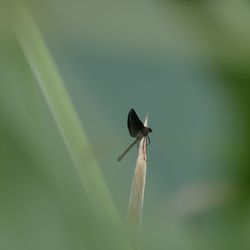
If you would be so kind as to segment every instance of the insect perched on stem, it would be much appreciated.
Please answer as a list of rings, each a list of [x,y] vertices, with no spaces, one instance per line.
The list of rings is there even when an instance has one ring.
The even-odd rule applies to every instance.
[[[138,117],[134,109],[131,109],[128,114],[127,123],[128,128],[130,136],[132,137],[136,137],[135,141],[129,145],[125,151],[119,156],[117,160],[120,161],[123,159],[123,158],[134,145],[139,143],[144,136],[145,136],[147,145],[150,143],[150,139],[148,135],[148,134],[152,132],[152,129],[149,127],[145,127],[141,121]]]

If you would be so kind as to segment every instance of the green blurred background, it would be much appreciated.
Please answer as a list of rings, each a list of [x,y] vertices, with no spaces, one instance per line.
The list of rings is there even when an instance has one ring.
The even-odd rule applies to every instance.
[[[116,207],[121,221],[126,229],[128,199],[136,157],[135,149],[120,163],[116,162],[117,157],[131,141],[126,128],[126,119],[129,109],[133,107],[142,119],[149,113],[149,123],[153,130],[148,151],[148,168],[141,239],[142,249],[243,249],[250,249],[250,206],[249,202],[250,182],[249,148],[250,144],[250,1],[236,0],[227,1],[185,0],[136,0],[132,1],[92,0],[73,1],[46,0],[42,1],[1,2],[0,11],[0,250],[130,249],[124,243],[128,237],[125,230],[112,221],[106,211],[112,211],[107,207]],[[80,163],[82,170],[90,165],[89,153],[103,176],[104,183],[97,181],[92,184],[96,189],[83,182],[89,178],[86,172],[79,174],[63,138],[47,99],[38,84],[40,80],[36,73],[40,68],[34,61],[29,61],[29,45],[25,50],[19,36],[33,35],[27,24],[33,25],[40,32],[41,40],[54,64],[53,70],[58,71],[79,118],[85,135],[88,139],[85,153]],[[102,215],[95,212],[91,203],[91,197],[96,197],[96,191],[107,187],[112,201],[103,193],[97,210],[105,210]],[[22,7],[30,18],[23,23],[24,31],[13,32],[22,20]],[[36,48],[38,39],[27,41]],[[69,111],[61,112],[67,122]]]

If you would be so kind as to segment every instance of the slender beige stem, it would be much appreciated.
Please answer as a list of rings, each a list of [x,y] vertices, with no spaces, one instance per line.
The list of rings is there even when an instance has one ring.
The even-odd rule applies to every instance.
[[[131,188],[128,211],[128,219],[130,224],[134,225],[140,229],[142,222],[143,207],[144,197],[145,184],[146,180],[147,158],[147,151],[146,153],[147,145],[147,140],[144,136],[139,143],[138,154],[138,158],[137,158],[135,170]],[[147,116],[144,123],[144,126],[147,126],[148,120]]]

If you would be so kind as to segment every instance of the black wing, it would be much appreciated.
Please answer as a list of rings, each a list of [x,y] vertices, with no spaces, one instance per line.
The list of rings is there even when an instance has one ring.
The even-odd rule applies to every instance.
[[[140,131],[142,131],[144,127],[143,123],[141,122],[136,113],[134,109],[131,109],[129,112],[127,122],[128,129],[130,134],[132,137],[136,137]]]

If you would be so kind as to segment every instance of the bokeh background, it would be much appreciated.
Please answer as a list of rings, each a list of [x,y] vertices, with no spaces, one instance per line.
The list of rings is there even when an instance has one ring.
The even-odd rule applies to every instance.
[[[25,37],[34,31],[27,26],[32,25],[40,32],[41,40],[54,64],[53,69],[60,74],[61,82],[69,95],[88,141],[88,149],[93,155],[115,207],[123,226],[127,224],[127,209],[136,156],[136,148],[119,164],[116,160],[118,156],[132,140],[129,136],[126,125],[127,113],[132,106],[143,120],[147,113],[153,131],[148,149],[148,167],[141,241],[142,249],[203,249],[250,249],[250,157],[249,153],[250,137],[250,2],[242,0],[215,1],[197,0],[135,0],[131,1],[117,0],[45,1],[2,1],[0,9],[0,188],[0,250],[130,249],[122,242],[129,238],[126,233],[103,215],[98,217],[89,201],[96,190],[87,190],[78,173],[44,93],[36,73],[38,66],[29,59],[20,39],[20,32]],[[24,31],[14,32],[22,17],[22,9],[29,17],[24,23]],[[85,168],[89,163],[88,157],[83,157],[81,168]],[[31,45],[37,46],[38,40],[27,38]],[[105,207],[111,200],[104,198],[100,203]],[[65,111],[66,121],[69,114]]]

